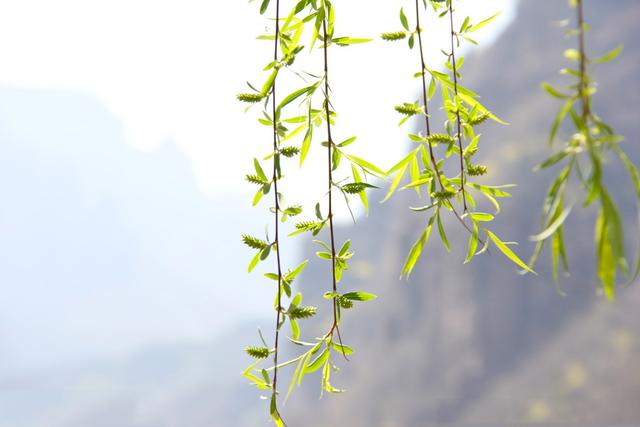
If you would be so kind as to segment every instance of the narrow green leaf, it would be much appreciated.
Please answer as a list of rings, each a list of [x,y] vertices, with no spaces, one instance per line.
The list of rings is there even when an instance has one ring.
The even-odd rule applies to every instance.
[[[470,26],[467,32],[471,33],[476,31],[482,28],[491,22],[500,15],[500,11],[494,15],[476,24]]]
[[[325,362],[329,357],[330,353],[329,352],[329,348],[325,348],[311,363],[304,368],[304,373],[306,374],[311,373],[319,369]]]
[[[261,252],[258,252],[253,258],[250,263],[248,267],[248,272],[252,272],[252,271],[259,262],[260,260]]]
[[[571,109],[575,101],[575,98],[569,98],[563,105],[556,116],[552,125],[548,141],[551,146],[554,141],[560,126],[566,115]]]
[[[286,427],[286,426],[279,413],[277,409],[276,402],[276,394],[274,393],[271,398],[270,414],[276,426],[277,427]]]
[[[479,239],[478,238],[478,225],[474,221],[472,235],[470,236],[467,254],[466,258],[464,262],[465,264],[471,261],[475,255],[477,248]]]
[[[410,31],[410,30],[407,18],[403,10],[403,8],[401,8],[400,11],[400,20],[403,27],[408,31]]]
[[[636,191],[636,198],[640,201],[640,172],[637,167],[633,164],[627,155],[620,148],[617,144],[612,144],[612,146],[623,163],[629,174]]]
[[[558,217],[549,224],[545,230],[536,235],[529,237],[529,240],[537,242],[544,240],[554,234],[556,230],[560,227],[571,212],[571,207],[569,206],[562,211]]]
[[[298,340],[300,335],[300,329],[297,320],[290,318],[289,317],[289,321],[291,329],[292,337],[294,340]]]
[[[373,40],[374,39],[364,38],[363,38],[341,37],[337,38],[332,39],[332,42],[339,46],[347,46],[353,44],[360,44],[369,42]]]
[[[346,356],[353,354],[353,349],[346,345],[340,344],[333,342],[331,342],[331,346],[337,351],[343,355]]]
[[[401,277],[404,276],[409,277],[409,276],[420,256],[423,250],[424,246],[428,240],[433,222],[435,219],[435,215],[430,218],[427,226],[424,231],[420,238],[415,242],[408,255],[402,268]]]
[[[307,130],[305,134],[301,148],[300,155],[300,165],[302,166],[307,155],[311,144],[313,133],[313,126],[308,126]]]
[[[255,170],[259,177],[264,181],[268,181],[268,180],[263,170],[260,165],[258,160],[255,157],[254,160],[254,164]]]
[[[556,153],[552,155],[534,168],[535,171],[545,169],[553,165],[554,165],[564,159],[570,152],[567,150],[563,150],[561,151]]]
[[[525,270],[532,273],[537,274],[512,251],[507,245],[494,234],[490,230],[485,230],[487,234],[491,240],[502,253],[509,259],[517,265],[521,267]]]
[[[397,188],[401,181],[408,167],[408,163],[406,163],[402,166],[401,166],[393,180],[386,195],[382,201],[380,202],[384,202],[388,200],[393,194]]]
[[[270,1],[271,0],[263,0],[260,7],[260,14],[264,14],[268,8]]]
[[[306,94],[315,89],[318,86],[314,84],[310,86],[299,89],[293,92],[284,98],[280,103],[276,109],[280,110],[290,103],[292,102],[301,96]]]
[[[369,206],[367,192],[365,191],[359,191],[358,194],[361,201],[365,210],[365,215],[368,215],[369,211]],[[355,183],[363,183],[362,177],[361,177],[359,172],[358,171],[356,166],[352,164],[351,166],[353,178],[354,178]]]
[[[477,212],[474,212],[470,213],[471,218],[475,223],[475,221],[488,222],[492,221],[494,219],[494,215],[488,214],[490,213]]]
[[[272,72],[269,77],[265,82],[262,88],[261,89],[261,93],[266,95],[271,89],[278,73],[278,69],[277,68],[272,71]]]
[[[565,99],[569,97],[569,95],[567,95],[561,92],[556,89],[551,85],[549,83],[543,82],[541,86],[548,94],[556,98],[561,99]]]
[[[593,59],[589,61],[596,64],[602,63],[609,62],[615,59],[619,56],[623,49],[623,48],[622,44],[604,55]]]
[[[343,298],[354,301],[368,301],[374,299],[378,298],[377,297],[376,295],[364,292],[350,292],[342,295],[342,299]]]
[[[441,217],[438,209],[438,213],[436,214],[437,218],[437,224],[440,237],[443,244],[447,251],[449,252],[451,251],[451,247],[449,242],[443,225],[441,219]]]
[[[362,168],[373,175],[380,177],[384,177],[386,175],[385,172],[380,169],[376,166],[365,160],[352,155],[348,155],[344,154],[351,162],[355,163]]]

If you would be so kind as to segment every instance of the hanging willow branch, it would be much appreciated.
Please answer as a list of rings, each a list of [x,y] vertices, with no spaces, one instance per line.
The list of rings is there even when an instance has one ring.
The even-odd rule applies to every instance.
[[[623,51],[620,45],[599,58],[589,58],[586,51],[585,34],[589,30],[584,18],[583,0],[570,0],[569,4],[576,11],[576,27],[568,31],[567,35],[577,37],[577,48],[567,49],[564,54],[566,59],[576,64],[578,68],[567,68],[562,71],[575,81],[565,89],[558,89],[547,83],[542,83],[542,88],[551,96],[563,102],[550,130],[549,143],[551,147],[558,138],[563,124],[568,123],[570,137],[563,142],[561,149],[537,166],[537,170],[548,168],[558,164],[564,165],[548,190],[542,209],[540,233],[530,238],[538,243],[530,262],[535,263],[546,242],[550,241],[553,276],[558,283],[560,266],[568,274],[569,264],[564,245],[564,225],[575,202],[568,199],[568,190],[574,180],[585,194],[583,205],[599,204],[598,217],[594,227],[597,276],[604,294],[612,301],[615,297],[615,287],[619,277],[634,281],[640,272],[640,255],[633,271],[629,270],[625,249],[623,224],[617,207],[603,178],[605,160],[611,150],[616,154],[628,172],[636,191],[636,199],[640,202],[640,173],[619,145],[624,139],[619,135],[592,110],[593,98],[596,92],[596,84],[588,72],[588,66],[613,61]]]
[[[280,1],[275,1],[275,32],[260,39],[273,41],[274,53],[273,61],[264,68],[270,73],[260,90],[249,84],[253,92],[238,94],[238,100],[252,105],[264,102],[263,118],[259,122],[272,128],[273,137],[272,152],[264,158],[272,161],[273,171],[271,179],[267,178],[258,160],[253,161],[255,172],[246,176],[247,181],[260,187],[254,198],[254,205],[273,190],[274,240],[262,239],[248,235],[243,236],[244,243],[257,252],[249,266],[251,272],[260,261],[266,260],[272,252],[276,253],[276,272],[264,274],[267,278],[276,282],[278,286],[275,305],[276,323],[274,347],[269,348],[260,334],[264,347],[256,346],[247,347],[246,352],[257,360],[245,370],[244,375],[259,388],[271,390],[270,413],[275,425],[285,426],[278,408],[278,380],[282,367],[295,366],[287,394],[287,398],[308,373],[322,369],[322,391],[341,392],[330,384],[330,375],[336,368],[330,357],[334,351],[346,357],[354,351],[342,343],[339,326],[341,309],[352,308],[355,302],[375,299],[374,295],[363,292],[340,292],[338,286],[352,256],[349,240],[345,241],[338,252],[334,230],[334,194],[339,190],[349,204],[349,196],[357,195],[368,209],[366,190],[376,187],[366,181],[369,176],[383,176],[384,172],[369,162],[346,152],[345,148],[354,142],[355,136],[336,144],[333,135],[333,126],[336,116],[331,107],[329,77],[329,49],[331,45],[346,46],[365,42],[369,39],[334,36],[335,14],[330,0],[300,0],[285,18],[280,13]],[[283,175],[281,170],[283,159],[300,155],[301,167],[308,155],[314,138],[314,128],[326,124],[327,140],[321,143],[327,148],[328,186],[328,213],[324,217],[319,203],[315,205],[316,220],[299,221],[291,235],[308,232],[315,236],[328,226],[329,244],[316,240],[327,252],[318,252],[318,258],[331,261],[331,288],[324,296],[332,301],[332,321],[329,330],[314,342],[301,341],[298,322],[316,314],[316,307],[302,306],[302,295],[299,291],[292,297],[292,282],[307,265],[307,259],[294,269],[283,273],[280,256],[282,241],[281,222],[302,213],[302,207],[297,205],[284,208],[279,188]],[[280,99],[276,98],[276,83],[290,74],[282,74],[293,65],[299,53],[307,50],[310,54],[318,41],[322,42],[324,64],[322,77],[316,73],[293,70],[290,81],[302,81],[304,85]],[[281,328],[288,320],[291,330],[290,342],[306,350],[284,363],[279,361]],[[350,165],[351,181],[336,180],[334,174],[338,172],[343,158]],[[322,108],[314,108],[314,100],[321,91]],[[273,353],[273,365],[266,367],[259,366]],[[302,44],[305,30],[311,31],[307,47]],[[261,13],[268,11],[270,0],[262,0]],[[282,146],[296,140],[299,135],[303,136],[298,145]],[[290,299],[288,309],[284,303],[285,296]],[[284,115],[294,111],[293,115]]]
[[[476,135],[474,128],[489,119],[504,123],[475,99],[479,96],[460,85],[460,67],[465,59],[456,57],[456,47],[464,40],[477,44],[468,36],[491,22],[497,15],[473,25],[467,16],[457,32],[454,26],[453,0],[415,0],[416,19],[415,29],[411,31],[404,9],[400,9],[400,22],[405,31],[382,33],[381,39],[389,41],[408,39],[409,48],[413,49],[417,38],[421,69],[413,76],[420,77],[422,85],[422,99],[413,103],[407,102],[396,106],[395,110],[404,116],[400,124],[415,116],[424,116],[426,134],[409,134],[409,139],[417,144],[416,148],[389,170],[388,174],[395,175],[385,200],[389,199],[399,186],[408,169],[411,181],[401,189],[413,188],[420,196],[423,190],[431,198],[426,205],[410,209],[417,212],[431,212],[423,232],[411,249],[405,261],[401,275],[408,276],[414,268],[430,236],[432,227],[436,225],[443,245],[447,250],[451,249],[442,218],[442,212],[450,211],[470,234],[466,262],[486,251],[491,241],[511,262],[528,271],[532,271],[507,245],[484,225],[493,220],[495,215],[476,210],[477,204],[469,188],[484,196],[495,208],[497,214],[500,208],[497,198],[511,196],[504,189],[510,185],[490,186],[467,182],[468,176],[476,177],[487,173],[486,166],[472,163],[472,157],[477,153],[480,135]],[[450,30],[450,52],[444,52],[446,58],[445,67],[451,71],[450,75],[426,66],[424,58],[423,30],[420,25],[422,14],[430,7],[441,18],[448,17]],[[442,97],[442,107],[448,116],[443,133],[433,133],[430,125],[429,102],[439,87]],[[454,153],[459,157],[459,172],[458,176],[446,176],[443,172],[445,163]],[[438,161],[434,151],[440,148],[444,149],[444,159]],[[431,80],[427,89],[427,76]]]

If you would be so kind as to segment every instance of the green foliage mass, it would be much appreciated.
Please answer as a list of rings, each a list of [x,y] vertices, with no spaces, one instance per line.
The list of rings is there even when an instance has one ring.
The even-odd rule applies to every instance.
[[[620,276],[633,279],[640,273],[640,258],[631,271],[625,254],[624,231],[620,215],[603,178],[607,155],[615,154],[627,170],[640,201],[640,172],[618,144],[623,140],[593,110],[594,80],[588,75],[589,66],[614,60],[622,51],[621,46],[600,57],[591,59],[586,56],[582,0],[569,0],[577,12],[578,27],[567,32],[578,39],[578,48],[565,51],[565,58],[577,66],[561,71],[574,81],[563,91],[544,82],[543,89],[563,103],[551,127],[549,143],[553,145],[568,125],[572,128],[559,150],[539,165],[539,170],[562,164],[561,170],[549,188],[542,210],[541,232],[531,238],[538,243],[528,264],[513,250],[513,242],[504,241],[490,229],[500,210],[500,199],[510,197],[510,184],[485,184],[494,178],[487,166],[473,162],[482,146],[477,128],[489,121],[506,124],[479,101],[479,95],[461,84],[464,59],[458,52],[463,43],[477,44],[472,34],[493,22],[497,14],[474,24],[468,16],[454,28],[455,0],[411,0],[414,14],[399,10],[400,27],[379,37],[387,42],[405,41],[418,66],[410,75],[419,80],[422,94],[413,103],[402,100],[393,108],[401,115],[400,126],[409,121],[423,130],[407,136],[416,145],[387,172],[348,151],[356,139],[355,135],[336,143],[334,126],[338,117],[331,102],[329,59],[332,47],[367,43],[370,39],[335,34],[336,13],[331,0],[300,0],[284,14],[280,0],[261,0],[260,14],[273,11],[274,32],[258,37],[272,45],[274,59],[265,66],[262,84],[248,84],[251,92],[237,94],[237,99],[252,108],[262,106],[258,121],[272,131],[273,148],[254,159],[253,170],[245,176],[246,181],[258,187],[252,202],[256,206],[268,195],[272,202],[268,209],[274,215],[272,238],[242,235],[243,242],[255,252],[247,270],[251,271],[263,261],[276,271],[264,273],[264,277],[276,284],[274,345],[268,345],[260,331],[260,345],[244,349],[254,360],[243,373],[258,389],[270,391],[270,414],[276,426],[286,425],[279,411],[278,372],[288,366],[293,370],[286,394],[287,398],[309,373],[320,372],[321,393],[341,393],[331,384],[338,369],[334,361],[336,357],[348,358],[355,350],[343,343],[340,328],[343,311],[376,298],[373,294],[345,289],[341,282],[354,254],[349,239],[338,245],[333,226],[333,195],[342,195],[349,206],[354,196],[369,210],[368,191],[379,187],[370,183],[371,177],[390,181],[383,203],[400,190],[410,190],[427,199],[425,205],[409,208],[425,222],[399,271],[402,278],[412,274],[435,228],[445,250],[452,250],[443,218],[450,217],[467,233],[465,264],[493,247],[521,271],[534,273],[533,267],[546,242],[550,243],[554,279],[558,280],[560,265],[568,272],[568,258],[564,245],[564,226],[576,201],[569,191],[573,183],[584,192],[583,206],[598,205],[594,244],[598,277],[605,294],[612,300]],[[285,272],[279,255],[286,238],[307,233],[320,239],[313,240],[319,247],[316,257],[330,263],[324,297],[330,303],[329,326],[314,339],[304,340],[300,322],[318,314],[319,307],[302,305],[303,296],[294,283],[308,264],[307,260]],[[326,208],[319,201],[308,218],[300,205],[286,205],[278,185],[284,178],[283,169],[304,165],[313,143],[326,149],[327,175],[315,178],[327,181]],[[431,12],[451,31],[450,48],[443,50],[442,67],[425,63],[424,44],[429,35],[419,23]],[[317,55],[324,61],[322,70],[291,70],[299,54]],[[298,354],[286,361],[279,361],[282,327],[288,324],[288,340]],[[436,130],[429,111],[443,109],[447,120]],[[286,237],[278,225],[293,217],[301,216]],[[284,96],[277,95],[281,80],[300,86]],[[350,171],[345,178],[335,178],[346,169]],[[493,212],[484,212],[486,204]]]

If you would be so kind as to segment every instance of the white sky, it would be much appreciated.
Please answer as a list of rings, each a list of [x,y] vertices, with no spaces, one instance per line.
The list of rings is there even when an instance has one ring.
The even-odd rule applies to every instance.
[[[142,150],[153,150],[166,141],[173,140],[189,159],[200,189],[207,195],[252,190],[241,178],[251,168],[251,157],[260,152],[260,143],[269,137],[268,130],[256,123],[258,108],[243,115],[244,106],[235,101],[235,94],[246,90],[246,79],[259,84],[263,77],[260,71],[271,55],[271,46],[254,38],[271,24],[258,14],[259,2],[198,0],[0,0],[0,84],[25,87],[83,92],[99,98],[122,123],[128,143]],[[390,44],[379,40],[367,45],[336,49],[331,58],[334,104],[339,114],[336,140],[359,135],[352,151],[387,168],[400,155],[408,128],[398,128],[392,105],[414,100],[417,82],[411,76],[416,70],[415,52],[409,51],[404,43]],[[375,38],[380,32],[399,30],[398,9],[403,4],[411,21],[412,1],[350,0],[335,3],[338,35]],[[461,1],[459,17],[468,13],[477,21],[502,9],[503,14],[487,32],[477,37],[485,43],[510,21],[513,11],[512,0]],[[322,197],[322,189],[302,192],[300,181],[289,189],[295,197]],[[429,56],[434,67],[442,62],[436,46],[432,44]],[[429,35],[429,39],[447,43],[446,30]],[[308,172],[319,171],[323,164],[310,163]]]

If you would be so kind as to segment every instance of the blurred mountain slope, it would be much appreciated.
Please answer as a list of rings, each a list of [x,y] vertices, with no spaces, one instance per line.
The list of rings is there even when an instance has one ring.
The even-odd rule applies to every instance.
[[[349,390],[345,395],[317,400],[317,388],[307,390],[300,399],[292,398],[287,411],[292,425],[327,426],[339,420],[342,426],[406,426],[516,423],[528,421],[526,409],[530,394],[511,394],[501,402],[498,387],[505,388],[512,381],[526,388],[526,378],[538,378],[540,393],[555,386],[547,374],[565,367],[554,366],[547,352],[592,353],[602,356],[589,366],[623,382],[607,393],[611,397],[624,392],[629,400],[640,400],[638,377],[624,374],[630,365],[615,364],[606,349],[589,347],[606,345],[597,339],[585,339],[598,330],[605,338],[621,327],[631,343],[639,338],[637,304],[604,304],[598,297],[593,268],[592,227],[595,211],[575,209],[567,229],[568,249],[572,262],[572,276],[561,281],[566,297],[559,296],[552,282],[546,252],[537,268],[540,276],[518,276],[508,261],[496,254],[474,260],[471,265],[461,266],[467,240],[453,221],[446,225],[455,248],[452,254],[445,254],[435,235],[408,283],[398,281],[399,269],[406,253],[426,224],[426,217],[408,211],[406,205],[419,206],[413,194],[404,194],[355,226],[338,234],[352,238],[357,261],[345,287],[377,293],[381,298],[344,315],[343,338],[359,351],[333,382]],[[575,43],[551,23],[570,16],[566,2],[522,0],[517,19],[495,45],[468,58],[463,75],[463,83],[482,95],[485,104],[510,123],[508,127],[490,125],[483,129],[482,156],[490,171],[489,184],[515,183],[514,197],[505,202],[494,232],[506,239],[522,242],[517,251],[526,257],[532,252],[527,237],[537,232],[538,212],[554,171],[533,174],[532,168],[550,153],[546,145],[548,130],[560,104],[539,90],[540,81],[561,82],[558,69],[564,67],[563,50]],[[640,79],[636,70],[640,57],[640,4],[634,1],[607,2],[603,0],[586,2],[587,18],[592,30],[587,39],[589,53],[596,57],[623,42],[626,50],[615,63],[600,66],[593,71],[600,84],[594,109],[626,137],[625,148],[637,165],[640,161],[638,130]],[[629,250],[636,242],[637,231],[632,190],[625,171],[611,160],[606,177],[626,218]],[[578,422],[627,420],[640,423],[640,410],[632,405],[618,407],[612,402],[612,408],[578,413],[557,420]],[[306,295],[329,286],[326,264],[308,267]],[[582,402],[571,400],[557,402],[558,407],[588,405],[600,391],[586,389]],[[638,287],[618,290],[620,300],[637,301]],[[616,316],[599,316],[603,304]],[[637,347],[630,346],[631,357],[640,355]],[[308,418],[309,407],[313,407],[314,417]],[[619,409],[619,417],[606,418]]]
[[[312,378],[283,407],[289,426],[419,427],[445,425],[513,425],[521,422],[568,423],[583,425],[625,423],[640,424],[640,385],[633,363],[640,356],[639,289],[637,285],[619,291],[620,303],[612,304],[597,297],[592,262],[592,210],[575,210],[567,232],[572,262],[572,276],[561,281],[567,297],[560,296],[551,281],[547,256],[540,260],[538,277],[517,275],[512,265],[496,253],[462,267],[467,238],[455,222],[445,223],[455,250],[446,255],[435,234],[409,282],[398,281],[400,266],[427,219],[407,209],[420,203],[408,190],[383,205],[372,206],[372,215],[355,226],[338,229],[339,239],[352,238],[356,256],[343,284],[347,289],[374,291],[381,297],[344,314],[343,338],[357,350],[334,381],[336,386],[347,389],[347,394],[319,398],[319,384]],[[242,347],[255,341],[255,328],[243,325],[208,344],[170,344],[155,346],[116,361],[49,371],[46,382],[40,377],[0,383],[0,407],[38,411],[29,421],[6,423],[6,427],[51,425],[57,427],[192,427],[269,425],[265,401],[238,375],[250,359],[240,353]],[[482,94],[484,102],[512,125],[505,127],[490,125],[482,129],[484,145],[481,152],[492,173],[488,183],[515,183],[514,197],[505,201],[495,230],[502,238],[522,242],[517,251],[525,256],[533,250],[526,238],[537,231],[539,207],[553,172],[533,174],[530,169],[547,155],[546,136],[558,104],[539,90],[540,81],[559,81],[557,70],[564,65],[562,51],[573,41],[562,39],[562,30],[550,24],[569,15],[565,2],[522,0],[518,18],[496,45],[470,55],[464,70],[464,84]],[[594,71],[601,85],[595,104],[599,113],[627,138],[626,147],[632,159],[640,164],[637,98],[640,93],[640,78],[635,70],[640,62],[639,5],[635,0],[603,1],[587,1],[587,18],[593,30],[589,38],[589,51],[596,55],[624,42],[626,52],[614,63]],[[638,233],[634,220],[632,191],[623,170],[612,163],[607,176],[627,221],[630,247]],[[328,305],[320,296],[329,287],[327,262],[312,260],[301,281],[306,300],[326,309]],[[306,339],[321,333],[326,318],[305,324]],[[213,273],[193,272],[211,278]],[[307,248],[311,259],[316,248]]]

